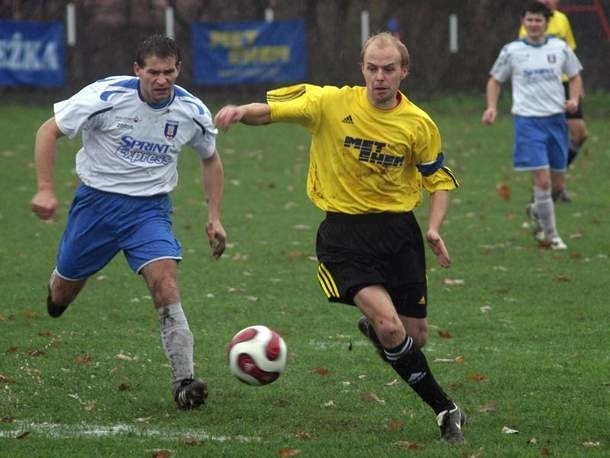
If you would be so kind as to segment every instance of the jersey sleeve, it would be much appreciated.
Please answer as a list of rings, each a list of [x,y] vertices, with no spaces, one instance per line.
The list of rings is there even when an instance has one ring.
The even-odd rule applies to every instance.
[[[270,108],[271,122],[290,122],[299,124],[313,132],[317,129],[320,118],[322,88],[311,84],[301,84],[272,90],[267,92],[267,102]]]
[[[70,138],[76,137],[82,130],[88,121],[96,114],[111,109],[111,105],[100,97],[100,87],[98,83],[94,83],[85,87],[68,99],[54,104],[54,112],[55,120],[62,133]]]
[[[195,133],[188,144],[197,151],[201,159],[206,159],[212,156],[216,150],[216,138],[218,133],[218,129],[214,125],[211,114],[208,108],[202,104],[196,104],[197,109],[192,118],[196,126]]]
[[[442,149],[440,133],[435,123],[429,118],[425,117],[418,130],[418,140],[415,146],[416,166],[422,177],[422,186],[429,192],[433,192],[441,190],[452,190],[459,186],[457,179],[453,173],[444,163],[445,158]]]
[[[502,48],[499,54],[490,71],[490,76],[499,81],[500,82],[505,82],[510,77],[511,73],[511,55],[509,49],[507,45]]]
[[[582,66],[579,60],[573,51],[567,45],[565,49],[566,57],[565,62],[563,68],[562,67],[563,72],[571,78],[575,76],[582,71]]]

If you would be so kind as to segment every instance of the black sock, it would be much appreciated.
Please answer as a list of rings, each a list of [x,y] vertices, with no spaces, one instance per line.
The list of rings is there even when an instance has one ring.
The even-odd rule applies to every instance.
[[[404,342],[395,348],[385,350],[388,359],[393,368],[400,376],[419,396],[426,403],[438,414],[445,410],[450,410],[454,408],[454,404],[447,396],[443,390],[436,381],[431,372],[424,354],[414,343],[411,337],[407,336]]]
[[[568,151],[568,155],[567,164],[568,166],[573,162],[576,157],[578,153],[578,151],[574,149],[570,148]]]

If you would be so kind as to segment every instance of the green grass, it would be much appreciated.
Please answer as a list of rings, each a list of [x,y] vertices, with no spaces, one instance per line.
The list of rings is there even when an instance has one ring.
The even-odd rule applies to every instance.
[[[459,97],[422,103],[440,126],[449,163],[463,183],[454,196],[443,234],[455,264],[449,270],[440,269],[429,256],[430,338],[425,351],[437,379],[468,413],[467,445],[454,449],[438,442],[433,413],[381,363],[355,328],[356,309],[326,303],[315,280],[314,239],[321,214],[305,197],[308,139],[306,131],[283,124],[254,129],[239,125],[218,139],[227,172],[223,222],[229,234],[229,247],[220,262],[211,259],[203,229],[205,220],[195,154],[185,150],[180,164],[181,184],[174,194],[175,230],[184,248],[179,280],[185,309],[196,339],[196,369],[210,384],[209,406],[193,413],[177,411],[169,393],[169,370],[161,349],[157,319],[144,285],[120,256],[96,276],[61,319],[48,319],[44,310],[45,288],[76,180],[72,169],[79,142],[62,139],[56,175],[62,211],[58,224],[41,223],[29,212],[29,201],[35,189],[32,156],[34,134],[39,124],[50,115],[50,108],[0,107],[1,169],[0,248],[3,301],[0,307],[0,455],[15,457],[58,456],[154,456],[165,450],[172,456],[280,456],[343,457],[412,456],[499,457],[601,457],[610,454],[608,293],[610,204],[607,172],[610,160],[607,95],[597,95],[588,105],[590,139],[568,177],[575,202],[557,206],[558,226],[570,249],[561,253],[538,249],[524,224],[524,208],[529,196],[529,176],[512,172],[510,154],[512,136],[510,118],[505,112],[494,127],[483,127],[479,122],[483,101]],[[289,347],[288,371],[273,385],[256,389],[237,382],[226,366],[226,344],[236,331],[250,324],[266,324],[282,332]],[[511,191],[510,200],[502,199],[496,188],[503,183]],[[425,226],[426,206],[416,212]],[[502,433],[504,427],[520,431],[515,434]]]

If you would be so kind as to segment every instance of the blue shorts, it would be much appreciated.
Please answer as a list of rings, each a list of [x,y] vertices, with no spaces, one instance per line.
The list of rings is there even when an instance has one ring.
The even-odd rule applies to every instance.
[[[165,259],[181,260],[181,246],[173,234],[171,218],[172,210],[171,198],[167,195],[160,195],[148,197],[136,197],[100,191],[81,184],[75,194],[69,214],[67,224],[59,245],[57,260],[57,273],[62,277],[69,280],[81,280],[89,277],[102,269],[118,252],[122,250],[132,270],[139,273],[143,267],[154,260]]]
[[[515,170],[522,171],[549,168],[554,171],[565,171],[567,167],[568,147],[568,132],[565,114],[564,113],[546,117],[528,117],[515,115],[513,124],[515,142],[513,150],[513,164]]]

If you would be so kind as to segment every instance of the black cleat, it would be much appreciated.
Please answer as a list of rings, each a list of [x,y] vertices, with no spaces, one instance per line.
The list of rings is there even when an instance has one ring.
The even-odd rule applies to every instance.
[[[194,409],[199,407],[205,403],[208,393],[207,385],[204,381],[197,379],[183,379],[180,383],[174,390],[174,398],[178,408],[185,410]]]
[[[437,422],[440,429],[440,440],[452,444],[463,444],[465,441],[462,431],[462,427],[466,421],[466,417],[462,410],[456,405],[453,410],[445,410],[439,413],[437,417]]]
[[[65,311],[68,307],[68,305],[64,306],[59,305],[55,304],[52,300],[51,289],[48,285],[47,307],[47,311],[50,316],[54,318],[60,317]]]
[[[357,326],[360,331],[374,346],[378,355],[383,361],[388,362],[388,360],[383,347],[379,340],[371,323],[367,317],[363,316],[358,321]]]

